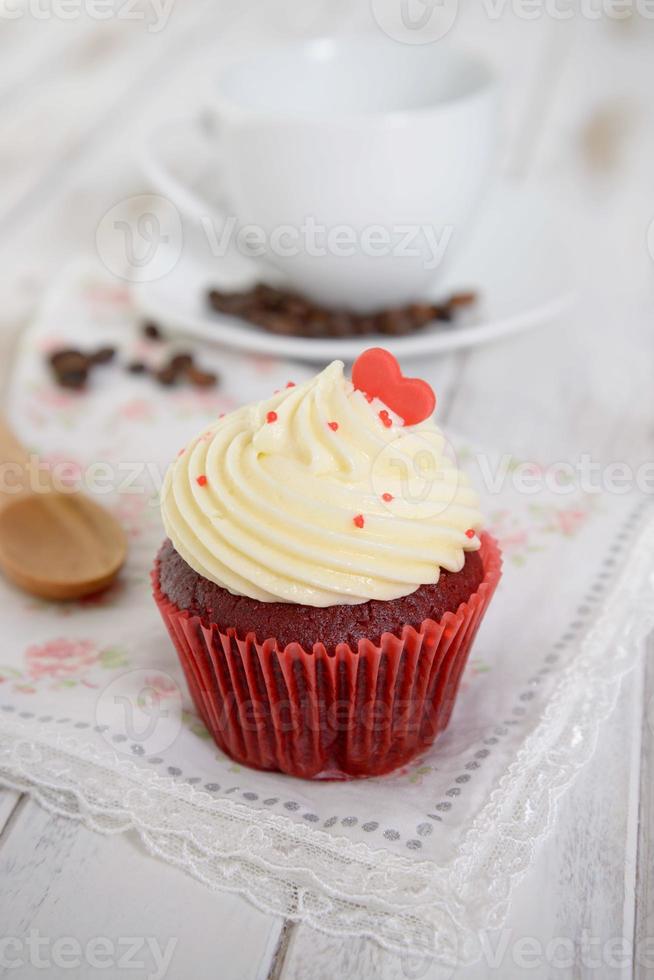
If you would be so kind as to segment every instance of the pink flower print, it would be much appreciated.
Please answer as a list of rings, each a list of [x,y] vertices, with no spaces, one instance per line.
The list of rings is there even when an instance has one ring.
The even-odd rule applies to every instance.
[[[234,400],[214,391],[181,389],[171,395],[170,398],[179,416],[184,417],[197,414],[206,415],[208,419],[213,419],[221,412],[231,411],[235,406]]]
[[[34,348],[44,355],[50,354],[65,347],[73,346],[73,344],[67,341],[62,337],[54,334],[51,334],[36,341]]]
[[[55,386],[54,381],[51,386],[49,385],[41,387],[34,392],[35,399],[41,407],[56,410],[66,410],[78,404],[83,395],[83,392],[76,392],[65,390]]]
[[[132,421],[148,421],[152,416],[152,406],[150,402],[142,398],[134,398],[124,403],[119,410],[120,415]]]
[[[119,521],[130,538],[138,538],[142,533],[147,523],[148,513],[158,513],[151,505],[151,497],[144,490],[138,494],[122,494],[112,509],[113,514]]]
[[[57,484],[67,488],[79,488],[81,484],[83,473],[82,468],[80,463],[60,454],[51,454],[45,457],[41,457],[41,462],[45,468],[54,478]]]
[[[118,578],[108,587],[98,592],[95,592],[81,597],[75,601],[78,606],[83,608],[90,607],[107,607],[115,604],[122,593],[124,588],[124,583]]]
[[[513,551],[518,551],[526,547],[528,543],[528,534],[526,530],[522,529],[510,533],[502,534],[498,534],[498,542],[502,551],[508,554]]]
[[[570,508],[558,511],[555,518],[558,530],[566,536],[572,536],[577,532],[589,515],[586,511],[576,508]]]
[[[267,355],[250,355],[248,359],[252,368],[260,375],[267,375],[271,373],[277,368],[280,363],[278,358]]]
[[[47,677],[55,679],[64,679],[78,676],[97,663],[100,658],[94,644],[86,640],[71,640],[60,638],[38,645],[32,645],[25,651],[25,658],[28,676],[35,680]]]
[[[87,298],[93,305],[122,307],[130,305],[130,292],[127,287],[95,282],[87,286],[85,291]]]
[[[501,549],[507,555],[513,552],[520,551],[528,546],[528,534],[527,529],[519,526],[510,511],[498,511],[493,516],[492,524],[490,530],[497,539]]]
[[[146,364],[153,359],[153,353],[159,346],[158,342],[139,336],[134,342],[130,349],[130,352],[133,359],[143,360]]]
[[[180,697],[180,690],[177,684],[169,676],[158,674],[148,675],[145,679],[145,684],[150,691],[153,698],[158,702],[168,699]]]
[[[159,674],[151,674],[146,677],[142,688],[138,696],[137,703],[147,711],[156,707],[167,701],[177,701],[181,708],[181,690],[175,681],[170,676]],[[165,709],[165,713],[172,709]]]

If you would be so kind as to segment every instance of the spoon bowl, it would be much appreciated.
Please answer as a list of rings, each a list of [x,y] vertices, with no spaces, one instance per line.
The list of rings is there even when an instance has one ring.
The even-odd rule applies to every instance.
[[[5,506],[0,513],[0,566],[8,578],[25,591],[44,598],[61,600],[78,598],[106,588],[118,573],[126,558],[127,544],[123,529],[105,509],[81,494],[53,493],[20,498]]]
[[[10,580],[26,591],[42,598],[66,600],[79,598],[101,590],[111,584],[126,559],[127,539],[122,527],[106,509],[79,492],[66,493],[39,485],[38,491],[32,486],[31,475],[34,460],[0,418],[0,461],[12,469],[14,480],[11,490],[5,488],[0,495],[0,568]]]

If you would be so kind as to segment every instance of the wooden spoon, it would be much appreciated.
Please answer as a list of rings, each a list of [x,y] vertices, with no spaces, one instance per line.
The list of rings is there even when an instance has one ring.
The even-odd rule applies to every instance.
[[[34,595],[50,599],[74,599],[100,590],[111,584],[126,559],[127,543],[124,531],[110,513],[79,492],[63,493],[44,486],[44,473],[39,473],[38,493],[32,485],[30,459],[28,454],[0,418],[0,459],[4,473],[0,472],[0,567],[15,584]]]

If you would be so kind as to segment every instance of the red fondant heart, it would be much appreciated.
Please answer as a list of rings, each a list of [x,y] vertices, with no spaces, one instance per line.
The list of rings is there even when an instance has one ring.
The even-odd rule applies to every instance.
[[[406,425],[414,425],[428,418],[434,411],[436,404],[436,396],[427,382],[421,379],[404,377],[397,361],[390,352],[382,348],[372,348],[363,352],[352,366],[352,381],[355,388],[362,391],[369,396],[379,398],[386,406],[403,419]]]

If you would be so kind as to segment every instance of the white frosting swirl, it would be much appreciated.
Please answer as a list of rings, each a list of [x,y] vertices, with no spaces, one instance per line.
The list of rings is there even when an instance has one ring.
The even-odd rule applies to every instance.
[[[218,420],[183,452],[168,469],[162,493],[162,514],[166,530],[176,550],[195,571],[235,594],[263,601],[279,601],[317,606],[361,603],[371,599],[390,600],[412,593],[422,584],[438,582],[441,567],[457,573],[463,567],[466,550],[477,550],[482,522],[477,496],[447,453],[444,437],[431,420],[406,428],[378,399],[370,402],[344,378],[342,361],[335,361],[315,378],[300,386],[287,388],[267,401],[243,408]]]

